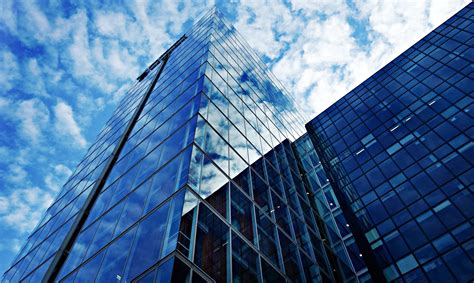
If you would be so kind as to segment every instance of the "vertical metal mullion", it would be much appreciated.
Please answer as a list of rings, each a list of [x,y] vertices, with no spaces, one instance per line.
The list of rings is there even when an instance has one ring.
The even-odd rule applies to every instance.
[[[195,251],[196,237],[198,228],[197,227],[198,225],[199,209],[200,200],[197,198],[196,206],[193,210],[193,216],[190,237],[189,252],[188,259],[192,262],[194,262]]]
[[[227,272],[227,282],[231,283],[233,281],[232,258],[233,257],[232,250],[232,230],[229,226],[228,231],[229,238],[228,240],[227,257],[227,262],[226,266]],[[225,187],[227,187],[226,192],[226,208],[227,212],[226,214],[226,218],[229,223],[233,223],[231,221],[231,196],[230,187],[231,189],[230,183]],[[229,149],[230,151],[230,146]]]

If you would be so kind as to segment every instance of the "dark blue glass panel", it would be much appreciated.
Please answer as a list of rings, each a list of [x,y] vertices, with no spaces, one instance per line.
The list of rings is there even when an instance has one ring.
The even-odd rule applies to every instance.
[[[258,282],[258,275],[257,271],[258,259],[257,253],[253,250],[238,236],[232,233],[232,270],[233,276],[232,278],[233,282]]]
[[[168,202],[153,212],[142,221],[139,226],[137,232],[130,254],[130,258],[126,272],[126,278],[132,279],[145,270],[158,260],[159,260],[166,230],[167,223],[166,222],[168,215],[170,204]]]
[[[215,280],[218,282],[225,282],[227,274],[227,247],[229,243],[229,227],[204,205],[202,203],[199,207],[198,230],[196,234],[196,247],[194,259],[194,262]]]

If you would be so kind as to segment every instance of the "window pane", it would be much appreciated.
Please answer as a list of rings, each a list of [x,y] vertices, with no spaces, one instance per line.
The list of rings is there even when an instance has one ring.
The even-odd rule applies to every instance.
[[[133,240],[133,238],[137,229],[135,228],[129,231],[123,236],[119,239],[110,245],[107,249],[105,257],[97,277],[97,282],[112,282],[116,280],[120,280],[124,275],[123,273],[129,250]]]
[[[276,265],[278,265],[277,254],[277,250],[275,238],[275,231],[276,227],[267,216],[264,212],[256,208],[259,245],[260,250]]]
[[[238,236],[236,234],[232,234],[232,268],[233,276],[232,280],[235,282],[257,282],[257,253]]]
[[[262,270],[263,282],[267,283],[268,282],[269,283],[286,282],[284,277],[277,272],[271,265],[264,260],[262,258]]]
[[[168,213],[171,204],[167,203],[163,205],[163,206],[156,210],[143,221],[140,223],[132,250],[129,258],[127,280],[131,280],[158,260],[159,260],[166,226],[166,221]]]
[[[227,248],[229,237],[229,227],[223,222],[212,212],[204,205],[200,203],[199,210],[198,225],[196,234],[195,257],[194,262],[214,279],[218,282],[226,282],[227,254]]]

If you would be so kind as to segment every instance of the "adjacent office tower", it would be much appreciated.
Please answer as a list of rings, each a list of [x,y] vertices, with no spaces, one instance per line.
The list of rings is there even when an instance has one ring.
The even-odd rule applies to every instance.
[[[340,205],[351,227],[369,269],[382,271],[387,280],[454,282],[468,282],[474,278],[474,231],[473,226],[474,208],[473,183],[474,179],[473,114],[473,62],[474,4],[470,4],[368,79],[306,125],[309,133],[333,187]]]
[[[328,282],[441,281],[466,281],[474,278],[472,259],[473,253],[472,138],[472,64],[473,5],[472,3],[306,125],[288,94],[237,32],[213,9],[144,72],[123,99],[101,133],[2,278],[6,282],[85,282],[226,282]]]

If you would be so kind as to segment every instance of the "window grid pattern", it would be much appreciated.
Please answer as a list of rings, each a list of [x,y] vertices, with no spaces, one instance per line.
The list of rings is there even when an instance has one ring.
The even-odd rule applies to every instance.
[[[233,179],[229,177],[213,158],[214,154],[204,150],[200,144],[194,145],[189,183],[199,203],[183,217],[178,245],[178,250],[186,256],[216,281],[225,281],[225,278],[242,279],[244,275],[231,269],[252,268],[244,273],[253,273],[264,281],[267,276],[273,276],[267,272],[279,274],[281,281],[290,280],[298,282],[325,280],[333,280],[332,269],[326,254],[309,202],[293,187],[278,192],[271,187],[269,171],[277,170],[272,163],[283,170],[271,177],[279,179],[288,186],[303,185],[303,181],[296,174],[292,174],[291,163],[296,162],[290,143],[286,141],[255,162]],[[255,254],[250,268],[248,260],[243,262],[241,257],[233,256],[235,247],[243,247],[250,254]],[[214,248],[210,247],[202,251],[203,246],[216,242],[220,243]],[[206,214],[205,218],[201,220],[201,213]],[[211,224],[205,222],[212,218]],[[214,227],[219,227],[217,231],[213,231]],[[267,266],[263,270],[261,265]]]
[[[287,139],[295,135],[294,129],[289,128],[289,118],[284,115],[276,116],[280,109],[294,110],[294,105],[289,98],[283,97],[276,102],[272,96],[284,95],[273,83],[268,75],[261,71],[239,39],[234,29],[216,16],[213,31],[210,36],[208,60],[206,64],[189,172],[188,184],[198,202],[188,208],[183,216],[178,239],[178,251],[191,261],[193,269],[203,271],[219,283],[231,279],[238,281],[244,280],[268,282],[308,282],[325,280],[334,281],[332,268],[327,257],[310,202],[297,163],[291,144]],[[291,119],[298,117],[295,113]]]
[[[236,30],[224,18],[218,18],[216,29],[214,30],[211,51],[218,62],[210,62],[222,77],[239,96],[241,99],[252,98],[255,112],[264,123],[263,113],[268,117],[269,123],[276,124],[272,126],[267,125],[272,130],[276,128],[284,131],[284,136],[290,137],[294,140],[305,132],[301,126],[306,121],[303,116],[299,113],[291,96],[285,91],[283,86],[267,68]],[[237,82],[242,90],[232,86],[236,85],[233,81]],[[229,80],[226,79],[226,73],[229,73]],[[217,17],[222,16],[217,11]],[[263,112],[260,116],[260,111]]]
[[[291,97],[235,29],[215,9],[206,14],[186,35],[186,39],[173,50],[93,206],[56,278],[61,282],[108,281],[144,282],[204,282],[210,279],[220,282],[300,282],[369,281],[370,277],[361,257],[356,239],[334,192],[342,191],[364,233],[374,255],[388,280],[418,280],[467,281],[472,279],[473,216],[472,167],[472,65],[473,3],[465,8],[308,124],[308,134],[304,134],[304,120]],[[41,280],[89,194],[98,180],[142,99],[162,65],[158,65],[126,94],[101,132],[3,277],[1,282],[37,282]]]
[[[87,220],[59,276],[66,281],[81,282],[86,274],[90,274],[89,267],[94,261],[96,280],[110,280],[116,275],[128,282],[175,249],[177,232],[183,207],[185,193],[181,189],[186,182],[191,150],[189,146],[193,139],[199,105],[203,71],[202,63],[205,59],[206,47],[205,43],[211,21],[208,19],[195,26],[185,41],[173,51],[130,136],[89,215]],[[128,255],[125,251],[121,256],[125,262],[117,262],[111,259],[97,259],[114,253],[115,246],[124,244],[131,250]],[[166,206],[171,202],[172,210],[157,211],[156,207]],[[146,233],[154,234],[155,238],[146,236]],[[162,223],[155,229],[156,223]]]
[[[38,225],[31,234],[10,268],[5,274],[5,279],[12,281],[19,280],[53,257],[67,233],[79,210],[88,196],[90,191],[100,175],[118,141],[126,127],[127,123],[137,106],[141,98],[151,82],[151,77],[136,84],[125,95],[104,128],[100,133],[96,141],[90,148],[84,159],[79,165],[61,190],[57,198],[46,212]],[[150,75],[156,74],[156,68]]]
[[[363,260],[360,256],[360,251],[355,242],[350,226],[345,218],[318,156],[309,135],[305,134],[293,143],[306,184],[305,185],[309,193],[310,199],[312,199],[317,210],[316,217],[320,218],[319,222],[324,224],[321,229],[329,243],[330,248],[327,248],[328,252],[334,252],[338,262],[337,266],[340,266],[340,273],[349,277],[356,273],[362,282],[369,278],[366,266]]]
[[[102,171],[135,110],[157,72],[161,68],[159,64],[140,82],[136,83],[124,97],[101,133],[60,193],[56,200],[48,210],[45,216],[22,250],[11,268],[6,272],[4,280],[17,281],[23,278],[27,282],[42,277],[57,249],[69,231],[70,226]],[[206,49],[204,45],[207,34],[202,30],[204,19],[195,26],[187,41],[176,49],[175,53],[188,53],[184,56],[180,56],[180,60],[175,59],[176,55],[172,53],[170,61],[160,79],[161,84],[155,88],[151,101],[160,101],[160,106],[167,106],[172,100],[174,104],[170,109],[179,110],[170,118],[173,113],[165,112],[163,108],[155,107],[153,112],[142,112],[142,116],[147,115],[142,121],[149,119],[150,113],[155,114],[154,121],[157,129],[147,127],[147,135],[154,130],[153,140],[156,144],[155,150],[149,149],[147,157],[140,159],[144,155],[143,147],[145,143],[140,141],[138,146],[134,143],[139,135],[131,135],[132,140],[127,144],[133,144],[135,150],[132,155],[136,158],[135,169],[148,167],[143,164],[150,161],[152,155],[154,159],[159,155],[157,162],[137,178],[132,177],[132,173],[122,175],[122,183],[107,182],[115,184],[114,189],[106,190],[110,187],[105,186],[103,191],[108,191],[107,196],[113,196],[114,203],[109,203],[109,208],[119,202],[113,207],[118,207],[125,202],[122,194],[131,191],[140,185],[139,178],[146,179],[189,143],[193,135],[195,120],[191,117],[197,110],[198,98],[193,99],[201,87],[200,78],[200,64]],[[104,211],[94,208],[86,224],[97,223],[105,223],[103,217],[93,222]],[[177,166],[179,173],[188,167],[184,164],[186,155],[184,150],[179,158],[175,157],[176,162],[169,162]],[[130,209],[133,200],[128,200],[126,208]],[[36,268],[41,261],[44,263],[41,268]],[[128,165],[132,162],[123,162],[119,165]],[[88,256],[92,254],[93,249],[88,249]],[[198,54],[189,50],[201,50]],[[122,170],[126,166],[115,167]],[[120,191],[115,189],[120,184]],[[121,229],[126,229],[130,222]],[[94,246],[96,250],[102,247]],[[190,57],[189,53],[196,54]],[[146,131],[137,131],[141,134]]]
[[[307,127],[325,167],[337,189],[343,192],[358,220],[387,279],[458,281],[470,281],[474,276],[472,265],[473,227],[472,223],[474,198],[472,190],[473,170],[473,159],[472,96],[474,83],[472,76],[472,41],[474,30],[474,4],[469,5],[425,37],[309,123]]]

